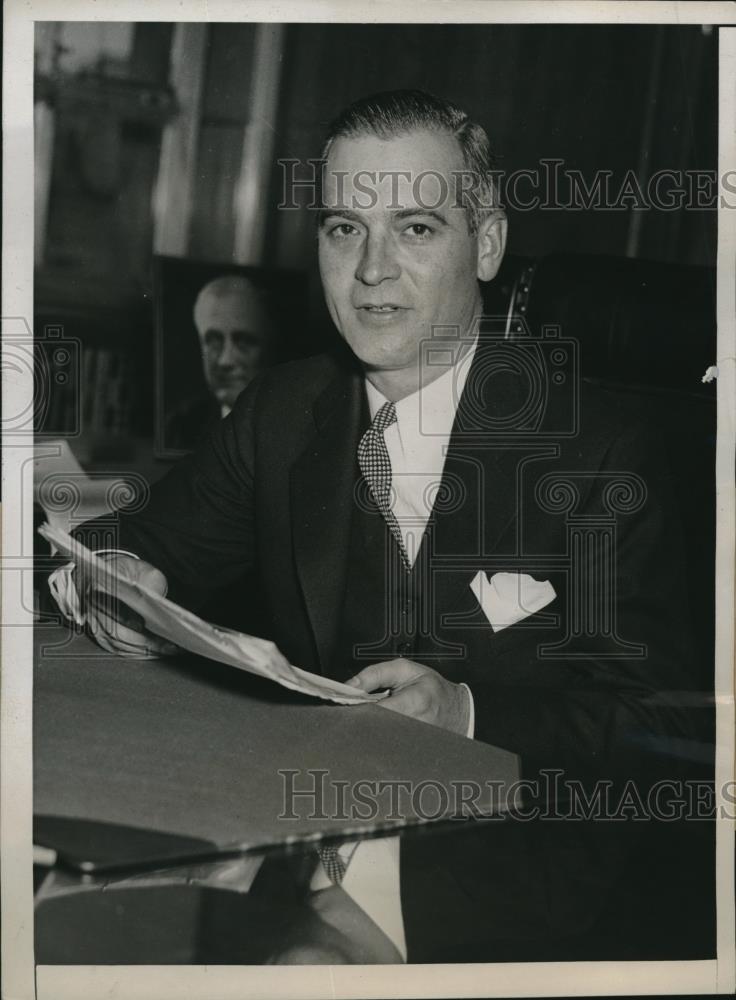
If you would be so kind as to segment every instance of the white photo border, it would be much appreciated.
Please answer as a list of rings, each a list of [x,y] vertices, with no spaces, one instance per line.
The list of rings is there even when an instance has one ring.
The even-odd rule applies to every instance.
[[[260,0],[190,0],[185,7],[179,0],[6,0],[4,11],[3,114],[3,369],[2,654],[0,717],[0,870],[2,894],[2,997],[11,1000],[81,1000],[113,995],[119,1000],[154,996],[163,1000],[243,1000],[247,997],[423,997],[613,995],[732,993],[736,987],[734,903],[734,822],[726,817],[717,820],[717,960],[684,962],[572,963],[303,968],[208,966],[34,966],[32,867],[32,616],[28,596],[32,578],[32,520],[23,509],[31,494],[33,440],[17,416],[33,412],[32,362],[26,365],[21,343],[30,337],[33,312],[33,70],[35,21],[198,21],[526,23],[659,23],[728,25],[736,22],[732,4],[715,2],[542,2],[534,0],[407,1],[399,7],[393,0],[287,0],[278,4]],[[720,207],[718,225],[718,367],[716,687],[717,719],[716,784],[721,789],[734,775],[734,566],[736,513],[733,458],[736,445],[736,213]],[[736,27],[720,31],[719,70],[719,177],[736,164]]]

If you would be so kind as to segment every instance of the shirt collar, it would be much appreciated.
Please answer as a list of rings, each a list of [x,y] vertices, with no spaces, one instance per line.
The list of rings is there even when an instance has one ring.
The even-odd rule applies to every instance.
[[[470,349],[461,360],[436,379],[395,403],[397,421],[402,438],[408,432],[418,435],[449,439],[458,406],[477,347],[477,335]],[[388,401],[381,392],[366,379],[365,383],[371,421],[381,407]]]

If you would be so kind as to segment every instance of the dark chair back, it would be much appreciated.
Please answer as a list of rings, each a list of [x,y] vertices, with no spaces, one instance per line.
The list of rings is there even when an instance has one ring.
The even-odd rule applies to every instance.
[[[715,383],[703,384],[702,377],[716,359],[715,270],[618,257],[559,254],[537,259],[508,257],[495,281],[485,287],[485,311],[497,317],[495,326],[504,325],[509,339],[541,335],[545,327],[559,327],[562,336],[578,341],[582,376],[637,399],[642,417],[660,429],[674,478],[673,483],[684,531],[689,600],[698,656],[696,681],[705,691],[713,688],[714,652],[715,456]]]

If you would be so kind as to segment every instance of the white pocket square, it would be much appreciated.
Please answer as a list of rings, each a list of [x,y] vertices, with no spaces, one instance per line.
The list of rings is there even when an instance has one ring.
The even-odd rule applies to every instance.
[[[527,574],[499,572],[490,577],[483,571],[479,571],[470,585],[494,632],[497,632],[537,612],[554,600],[556,593],[550,581],[537,581]]]

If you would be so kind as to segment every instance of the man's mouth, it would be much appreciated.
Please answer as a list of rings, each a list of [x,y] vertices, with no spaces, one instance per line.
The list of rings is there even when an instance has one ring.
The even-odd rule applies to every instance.
[[[376,304],[367,303],[356,306],[357,309],[371,315],[380,315],[396,313],[404,310],[404,307],[394,303],[384,303]]]

